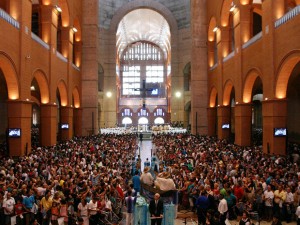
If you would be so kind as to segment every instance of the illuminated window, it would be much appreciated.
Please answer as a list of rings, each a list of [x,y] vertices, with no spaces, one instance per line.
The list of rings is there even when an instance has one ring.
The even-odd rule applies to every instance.
[[[122,85],[121,94],[124,96],[134,96],[139,97],[137,96],[155,97],[153,96],[165,97],[165,84],[164,84],[167,71],[167,68],[164,62],[164,55],[162,49],[158,46],[152,43],[148,42],[136,42],[127,47],[123,53],[121,57],[121,65],[122,71],[121,75]],[[145,82],[143,86],[143,81]]]

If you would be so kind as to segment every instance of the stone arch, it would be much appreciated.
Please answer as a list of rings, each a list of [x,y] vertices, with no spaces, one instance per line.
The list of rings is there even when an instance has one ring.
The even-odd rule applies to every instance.
[[[68,102],[67,86],[65,82],[62,80],[61,79],[58,83],[57,88],[58,88],[61,100],[61,106],[67,106]]]
[[[229,106],[230,104],[230,100],[231,92],[234,86],[232,81],[231,80],[227,80],[224,87],[223,98],[223,105],[225,106]]]
[[[67,2],[67,0],[58,0],[58,3],[60,7],[62,10],[61,14],[62,24],[63,27],[67,27],[70,26],[70,17],[69,6]]]
[[[14,100],[19,99],[19,87],[17,71],[13,62],[10,57],[9,57],[5,54],[6,53],[0,52],[0,68],[2,71],[4,75],[6,81],[8,93],[8,99],[10,100]]]
[[[276,82],[275,93],[275,97],[281,99],[282,99],[286,98],[288,82],[291,74],[293,70],[296,65],[300,60],[300,51],[298,50],[294,51],[293,51],[290,53],[285,57],[283,59],[278,69]]]
[[[224,27],[228,26],[230,13],[231,3],[232,5],[233,0],[229,1],[231,0],[225,0],[227,1],[223,1],[221,12],[221,25]]]
[[[210,20],[208,30],[208,41],[214,41],[215,39],[214,30],[213,32],[214,28],[218,25],[217,24],[215,17],[212,17]]]
[[[80,24],[80,22],[77,16],[76,18],[75,16],[74,20],[73,25],[77,30],[77,32],[75,34],[75,41],[77,42],[81,41],[82,37],[82,30]]]
[[[216,98],[218,93],[216,88],[214,87],[213,86],[210,92],[210,94],[209,107],[215,107],[216,105]]]
[[[178,30],[177,22],[172,13],[169,9],[160,3],[155,1],[149,0],[133,0],[120,8],[114,15],[114,16],[111,21],[110,28],[111,32],[116,32],[118,27],[119,22],[120,22],[125,15],[131,11],[132,11],[139,8],[146,8],[151,9],[161,14],[167,21],[168,22],[171,29],[171,33]]]
[[[49,87],[47,79],[45,73],[41,70],[37,69],[33,74],[33,79],[35,78],[39,86],[41,97],[41,102],[42,104],[46,104],[49,103],[50,96],[49,91]]]
[[[254,68],[250,70],[247,75],[246,78],[243,90],[243,102],[246,103],[250,103],[252,100],[252,92],[253,86],[258,76],[259,77],[261,78],[261,74],[263,74],[256,68]]]
[[[73,90],[72,94],[74,101],[74,107],[76,108],[80,108],[80,97],[78,89],[78,87],[75,87]]]

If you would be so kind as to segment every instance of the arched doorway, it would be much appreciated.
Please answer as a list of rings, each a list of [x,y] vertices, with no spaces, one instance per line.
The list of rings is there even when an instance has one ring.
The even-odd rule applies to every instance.
[[[299,90],[300,84],[300,62],[298,62],[292,71],[288,82],[287,93],[287,122],[288,138],[287,140],[289,144],[289,152],[291,153],[294,144],[300,144],[300,116],[299,118],[300,112],[300,88]]]
[[[7,131],[8,126],[7,113],[8,113],[7,108],[8,92],[6,81],[3,73],[0,67],[0,155],[4,155],[8,154],[7,137],[6,133]]]
[[[39,86],[37,81],[36,78],[34,78],[31,83],[30,89],[31,91],[31,100],[33,101],[32,108],[32,115],[31,134],[31,143],[33,147],[40,146],[40,124],[41,118],[40,120],[41,111],[40,107],[41,101],[41,95]]]
[[[157,117],[156,119],[155,117],[154,124],[157,125],[161,125],[165,123],[164,119],[161,117]]]

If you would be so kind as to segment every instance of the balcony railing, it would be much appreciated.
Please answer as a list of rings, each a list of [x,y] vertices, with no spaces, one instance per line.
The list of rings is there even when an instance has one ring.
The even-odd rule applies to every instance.
[[[248,47],[254,43],[258,40],[262,38],[262,31],[260,32],[250,39],[250,40],[243,44],[242,48],[244,49]]]
[[[18,29],[20,29],[20,25],[18,21],[17,21],[13,18],[6,12],[2,9],[0,9],[0,18],[4,19],[6,21]]]
[[[56,51],[56,56],[60,59],[65,62],[67,62],[68,59],[63,56],[60,52]]]
[[[300,5],[298,5],[298,6],[294,8],[290,11],[288,12],[283,16],[275,22],[275,28],[279,27],[280,26],[293,18],[300,14]]]
[[[31,36],[33,40],[34,40],[40,44],[44,47],[49,50],[50,49],[48,44],[44,42],[44,41],[40,39],[40,37],[35,34],[32,32],[31,31]]]
[[[227,55],[227,56],[223,58],[223,62],[225,62],[234,57],[235,53],[233,50],[232,52]]]

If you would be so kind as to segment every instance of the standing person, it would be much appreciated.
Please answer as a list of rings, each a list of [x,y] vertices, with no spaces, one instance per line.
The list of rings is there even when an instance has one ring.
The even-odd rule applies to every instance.
[[[227,217],[228,209],[227,202],[223,195],[221,193],[220,195],[220,201],[218,206],[218,210],[220,214],[220,221],[221,225],[225,225],[225,221]]]
[[[154,181],[154,179],[149,171],[150,171],[150,168],[149,167],[145,167],[143,171],[143,173],[140,178],[140,181],[145,184],[149,186],[152,186]]]
[[[15,207],[15,200],[12,196],[11,198],[11,194],[12,193],[8,192],[7,191],[6,198],[4,198],[3,202],[3,206],[5,218],[5,225],[10,225],[11,223],[11,217],[14,213]]]
[[[15,210],[16,220],[16,224],[19,225],[23,225],[24,221],[24,217],[23,217],[25,209],[24,205],[22,203],[22,197],[20,196],[16,198],[17,202],[15,205]]]
[[[161,225],[162,221],[163,213],[163,202],[160,198],[159,192],[154,195],[154,199],[150,201],[149,208],[151,220],[151,225]]]
[[[139,136],[140,142],[144,141],[143,140],[143,133],[140,133]]]
[[[91,224],[96,224],[98,221],[98,214],[97,216],[98,210],[97,201],[96,196],[93,196],[92,200],[87,204],[88,208],[89,222]]]
[[[79,218],[82,218],[83,220],[83,224],[85,225],[89,225],[88,211],[88,207],[86,199],[81,199],[81,201],[78,206],[78,214]]]
[[[196,201],[197,212],[198,218],[198,225],[205,225],[206,221],[207,209],[208,211],[209,204],[209,200],[206,194],[206,191],[202,191],[201,194]]]
[[[133,185],[134,191],[135,189],[135,194],[137,194],[137,192],[140,192],[140,188],[141,188],[139,172],[137,171],[135,171],[135,174],[132,179]]]
[[[132,196],[132,191],[130,190],[128,190],[127,195],[128,195],[125,199],[125,204],[127,208],[126,211],[126,225],[133,225],[133,215],[134,207],[136,199],[136,197],[132,197],[131,194]]]
[[[48,225],[50,224],[51,214],[52,201],[51,194],[50,190],[46,190],[45,195],[40,202],[41,210],[43,216],[43,220],[42,224],[44,225]]]
[[[272,219],[273,213],[273,204],[274,194],[272,190],[271,191],[271,186],[269,185],[268,184],[267,189],[264,193],[263,198],[265,202],[265,211],[266,219],[269,223]]]

